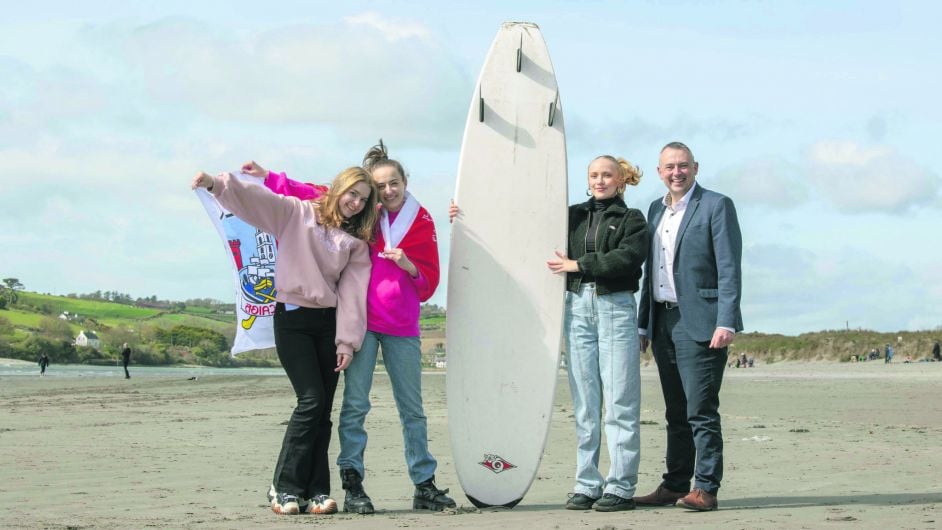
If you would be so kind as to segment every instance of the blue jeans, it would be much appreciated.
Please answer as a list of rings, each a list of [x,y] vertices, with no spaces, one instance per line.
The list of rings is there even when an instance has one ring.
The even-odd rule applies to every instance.
[[[604,493],[611,493],[623,498],[633,498],[636,487],[640,452],[640,358],[636,303],[633,293],[625,291],[597,296],[594,284],[583,284],[578,293],[566,292],[565,324],[570,386],[573,401],[577,438],[576,492],[598,499]],[[611,464],[607,477],[603,478],[598,468],[601,439],[601,424],[603,420]]]
[[[427,422],[423,407],[421,392],[421,358],[420,341],[418,337],[402,337],[377,333],[368,331],[361,347],[344,373],[344,392],[338,428],[341,447],[336,464],[342,469],[352,468],[365,478],[364,455],[368,437],[364,425],[365,419],[371,407],[369,398],[378,351],[381,345],[386,370],[389,376],[402,427],[405,458],[412,483],[418,484],[433,477],[438,464],[428,449]]]

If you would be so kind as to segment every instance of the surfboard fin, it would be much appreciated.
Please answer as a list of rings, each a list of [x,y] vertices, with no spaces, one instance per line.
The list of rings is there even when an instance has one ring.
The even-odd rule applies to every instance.
[[[523,36],[521,33],[520,39],[520,43],[517,50],[516,55],[516,72],[521,72],[522,68],[522,48]]]
[[[549,105],[548,122],[548,126],[552,127],[554,123],[557,104],[559,98],[558,89],[554,100]]]
[[[481,94],[481,86],[479,86],[479,122],[484,122],[484,100]]]

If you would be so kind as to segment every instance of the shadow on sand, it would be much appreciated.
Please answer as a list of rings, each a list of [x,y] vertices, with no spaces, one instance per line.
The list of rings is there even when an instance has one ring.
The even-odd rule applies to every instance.
[[[720,510],[750,510],[765,509],[863,505],[882,506],[934,504],[942,503],[942,492],[929,492],[925,493],[901,493],[871,494],[836,496],[782,496],[743,498],[725,500],[720,498]],[[564,510],[564,504],[521,504],[512,509],[513,512],[540,512]],[[673,510],[670,506],[659,507],[647,506],[638,506],[638,510],[656,510],[660,509]],[[482,508],[481,513],[494,512],[506,512],[511,510],[499,508]]]

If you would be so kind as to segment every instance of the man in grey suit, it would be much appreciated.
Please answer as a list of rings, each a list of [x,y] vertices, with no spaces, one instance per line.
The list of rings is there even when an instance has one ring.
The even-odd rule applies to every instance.
[[[734,204],[728,197],[706,189],[696,183],[698,164],[689,148],[680,142],[673,142],[662,148],[657,172],[669,190],[665,197],[651,203],[647,218],[652,241],[646,263],[638,319],[642,352],[651,342],[666,406],[667,434],[666,469],[662,482],[653,493],[633,499],[640,505],[675,505],[701,511],[715,510],[723,470],[722,453],[723,447],[718,396],[727,359],[727,347],[743,326],[740,308],[742,239]]]

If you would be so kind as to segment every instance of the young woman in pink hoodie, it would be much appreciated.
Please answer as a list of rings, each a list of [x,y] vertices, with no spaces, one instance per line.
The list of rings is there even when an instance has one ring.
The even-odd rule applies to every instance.
[[[369,244],[377,217],[377,194],[370,175],[360,167],[350,167],[339,174],[326,194],[313,201],[273,194],[262,187],[227,174],[214,176],[199,172],[193,179],[192,188],[207,188],[224,207],[248,223],[275,236],[280,244],[274,279],[277,286],[274,330],[277,353],[296,394],[297,405],[288,423],[269,495],[273,511],[279,514],[297,514],[303,512],[321,514],[336,513],[338,504],[330,497],[330,478],[327,452],[332,428],[330,414],[340,372],[350,365],[354,352],[361,348],[366,328],[366,292],[370,276]]]
[[[364,423],[371,406],[369,398],[378,351],[382,349],[385,368],[389,376],[402,427],[405,457],[410,478],[414,485],[413,508],[439,511],[456,505],[454,500],[435,486],[434,479],[437,463],[428,448],[427,423],[421,396],[420,304],[431,297],[438,285],[440,273],[436,233],[432,217],[407,190],[408,176],[399,162],[389,158],[385,146],[381,141],[364,156],[364,167],[370,172],[379,191],[380,217],[370,248],[372,269],[367,296],[367,332],[361,348],[344,374],[344,398],[339,420],[340,452],[337,460],[345,494],[344,511],[365,514],[374,513],[374,508],[362,485],[365,476],[364,455],[367,439]],[[291,180],[283,173],[268,172],[253,161],[242,167],[244,173],[265,179],[265,185],[277,193],[313,198],[324,191],[312,185]]]

